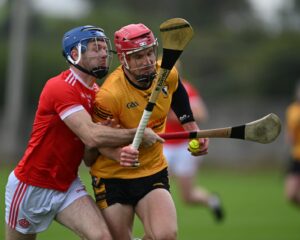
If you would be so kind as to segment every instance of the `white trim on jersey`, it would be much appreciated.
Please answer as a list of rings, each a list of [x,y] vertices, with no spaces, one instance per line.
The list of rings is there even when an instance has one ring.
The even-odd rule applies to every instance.
[[[59,114],[61,119],[62,120],[63,120],[67,117],[74,113],[84,109],[85,108],[81,105],[74,105],[70,107],[65,110]]]
[[[87,83],[83,81],[81,77],[80,79],[80,76],[79,76],[70,68],[71,73],[75,76],[76,79],[74,80],[77,80],[83,85],[87,88],[91,90],[93,90],[93,85],[91,88],[90,86],[86,84]]]
[[[65,82],[66,82],[73,86],[75,85],[76,81],[77,80],[75,76],[71,73],[71,75],[70,73],[66,79],[65,78]]]

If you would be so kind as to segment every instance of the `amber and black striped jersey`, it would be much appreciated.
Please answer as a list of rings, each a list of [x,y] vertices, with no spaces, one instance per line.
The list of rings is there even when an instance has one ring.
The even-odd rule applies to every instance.
[[[109,117],[114,119],[124,128],[137,128],[152,91],[156,85],[155,80],[147,90],[139,89],[127,80],[121,66],[110,74],[101,87],[96,96],[94,107],[93,121],[98,122],[105,121]],[[147,148],[142,147],[138,148],[140,152],[139,157],[140,166],[136,168],[121,167],[119,163],[104,156],[100,155],[91,169],[91,174],[101,178],[120,178],[125,179],[142,177],[151,175],[167,167],[167,163],[163,154],[163,145],[160,143],[156,143],[152,146]],[[164,132],[165,128],[166,120],[170,107],[173,93],[177,89],[179,77],[177,71],[174,67],[169,75],[161,92],[158,97],[157,101],[147,126],[151,128],[157,133]]]

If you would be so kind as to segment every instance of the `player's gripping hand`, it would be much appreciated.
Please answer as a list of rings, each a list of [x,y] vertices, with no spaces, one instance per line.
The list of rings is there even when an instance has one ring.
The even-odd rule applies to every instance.
[[[124,146],[126,147],[121,148],[120,152],[120,156],[119,161],[121,166],[128,167],[134,167],[138,166],[139,162],[138,161],[139,151],[135,149],[130,145],[128,146]]]
[[[192,153],[190,154],[194,156],[199,156],[204,155],[208,153],[208,149],[209,139],[207,138],[201,138],[199,139],[193,139],[189,142],[188,151]]]
[[[110,127],[115,128],[120,128],[120,124],[118,124],[118,123],[115,119],[108,117],[107,118],[104,122],[102,122],[100,123],[99,121],[99,124]]]
[[[153,145],[153,144],[157,142],[164,143],[164,139],[162,138],[158,135],[150,128],[146,128],[144,132],[144,135],[142,141],[142,145],[145,147],[149,147]]]

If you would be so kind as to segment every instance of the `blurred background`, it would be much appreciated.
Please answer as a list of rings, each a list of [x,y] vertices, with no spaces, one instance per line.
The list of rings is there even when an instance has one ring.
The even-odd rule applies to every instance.
[[[150,27],[160,40],[159,25],[168,18],[181,17],[189,21],[194,28],[195,36],[184,52],[181,57],[183,69],[182,75],[190,81],[199,89],[208,108],[209,119],[201,128],[214,128],[238,125],[258,119],[271,112],[276,113],[281,119],[283,126],[286,107],[294,99],[294,87],[300,76],[300,1],[294,0],[184,0],[156,0],[148,1],[132,0],[124,1],[112,0],[108,1],[84,0],[0,0],[0,156],[0,167],[10,163],[15,164],[20,158],[27,144],[40,92],[47,79],[66,69],[67,65],[61,53],[61,40],[64,32],[76,26],[89,24],[102,27],[113,42],[113,33],[123,25],[141,22]],[[259,169],[275,169],[283,174],[288,152],[283,128],[281,134],[275,142],[266,145],[250,142],[226,139],[211,139],[209,152],[204,163],[211,168],[240,170]],[[111,70],[119,63],[115,56]]]
[[[0,112],[0,156],[1,162],[18,161],[30,134],[32,121],[40,92],[47,79],[65,69],[67,65],[61,54],[61,40],[64,32],[75,26],[89,24],[101,26],[112,41],[114,32],[125,24],[142,22],[151,28],[159,39],[159,25],[168,18],[179,17],[187,19],[195,29],[195,36],[182,55],[183,76],[196,85],[208,106],[210,118],[201,128],[214,128],[246,123],[261,117],[270,112],[277,113],[283,120],[286,104],[293,99],[294,87],[300,76],[300,1],[290,0],[231,0],[221,1],[215,0],[205,1],[153,0],[147,3],[135,0],[126,1],[66,0],[62,1],[56,0],[0,0]],[[262,145],[255,143],[247,143],[235,140],[212,139],[208,164],[221,164],[225,167],[241,165],[272,164],[280,165],[285,157],[284,136],[283,132],[277,141],[269,145]],[[116,56],[111,70],[119,63]]]

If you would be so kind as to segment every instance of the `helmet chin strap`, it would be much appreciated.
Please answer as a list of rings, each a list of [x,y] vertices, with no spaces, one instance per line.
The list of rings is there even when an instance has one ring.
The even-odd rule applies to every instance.
[[[108,68],[106,67],[97,67],[91,70],[90,71],[84,68],[77,64],[80,62],[81,58],[81,52],[82,46],[80,42],[77,47],[78,51],[78,59],[75,61],[69,54],[67,57],[68,62],[78,69],[83,72],[99,79],[100,79],[107,75],[108,71]]]
[[[135,77],[137,82],[144,83],[152,83],[152,82],[155,78],[157,74],[155,73],[157,72],[155,72],[148,74],[136,75]]]
[[[103,68],[99,67],[95,68],[90,71],[84,68],[77,64],[76,65],[72,64],[72,65],[78,69],[83,72],[99,79],[100,79],[106,76],[108,72],[108,68]]]
[[[124,60],[124,62],[123,67],[132,75],[133,75],[137,82],[144,83],[148,83],[149,81],[150,85],[155,78],[157,74],[156,72],[153,72],[149,74],[145,74],[137,75],[132,72],[129,67],[129,65],[126,59],[126,55],[123,53],[122,52],[122,56]]]

